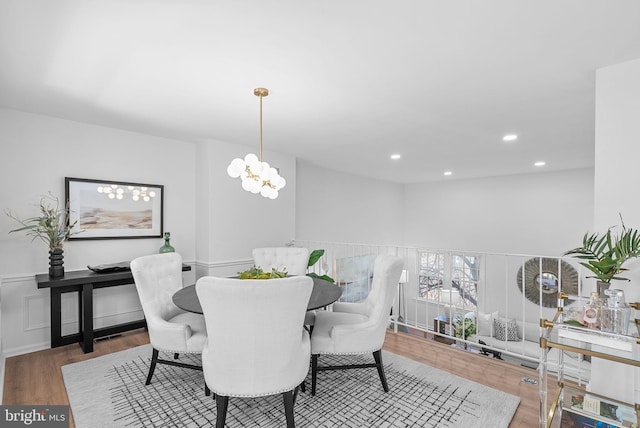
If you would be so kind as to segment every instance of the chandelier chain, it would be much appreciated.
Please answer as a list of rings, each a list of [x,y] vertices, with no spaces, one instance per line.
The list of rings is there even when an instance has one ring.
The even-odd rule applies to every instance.
[[[260,99],[260,138],[259,159],[262,163],[262,147],[263,143],[262,142],[263,138],[262,133],[263,135],[262,127],[263,129],[262,122],[263,124],[262,117],[262,111],[263,109],[262,98],[269,95],[269,93],[268,89],[264,88],[255,88],[254,91],[254,95],[258,96]]]
[[[262,98],[263,98],[262,94],[259,95],[260,101],[260,142],[259,155],[259,159],[262,163],[262,153],[263,141],[262,143],[263,138],[263,134],[262,117]]]

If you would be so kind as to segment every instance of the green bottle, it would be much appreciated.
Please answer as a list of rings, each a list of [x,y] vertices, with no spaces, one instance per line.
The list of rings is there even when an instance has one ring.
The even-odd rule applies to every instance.
[[[175,252],[175,248],[170,245],[170,234],[169,232],[165,232],[164,237],[165,242],[163,246],[159,248],[159,253],[166,253]]]

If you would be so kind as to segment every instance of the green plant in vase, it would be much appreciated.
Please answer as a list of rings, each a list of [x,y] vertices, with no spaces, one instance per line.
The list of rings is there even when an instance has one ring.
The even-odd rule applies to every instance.
[[[5,214],[12,219],[19,223],[21,227],[9,231],[9,233],[20,232],[24,232],[34,240],[39,239],[45,242],[49,246],[50,260],[49,276],[56,277],[64,275],[63,256],[63,246],[65,241],[74,234],[72,231],[77,222],[69,223],[69,207],[67,203],[62,207],[58,198],[49,193],[41,198],[39,206],[40,216],[23,219],[18,218],[14,213],[9,210],[5,210]]]
[[[473,319],[467,318],[459,318],[454,321],[453,326],[454,337],[466,338],[475,334],[476,332],[476,327]]]
[[[564,253],[564,255],[573,255],[577,258],[585,261],[579,263],[594,274],[591,278],[596,278],[598,282],[598,293],[602,296],[604,290],[609,287],[611,280],[629,280],[618,275],[627,269],[623,268],[624,264],[631,259],[640,257],[640,234],[638,230],[626,227],[621,216],[621,234],[613,233],[614,227],[609,228],[605,234],[594,233],[592,234],[586,233],[583,238],[582,246],[575,248]]]

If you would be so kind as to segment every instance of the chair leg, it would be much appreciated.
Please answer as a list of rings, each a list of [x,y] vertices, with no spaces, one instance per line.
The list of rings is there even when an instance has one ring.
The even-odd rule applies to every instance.
[[[297,386],[293,391],[289,391],[282,393],[285,407],[285,412],[287,424],[287,428],[295,428],[293,409],[295,400],[295,396],[297,392]]]
[[[388,392],[389,390],[384,370],[381,353],[381,350],[377,350],[373,354],[378,372],[383,388],[385,392]]]
[[[294,388],[293,397],[293,403],[295,406],[295,401],[296,401],[299,389],[299,386],[296,386],[295,390]]]
[[[300,385],[299,384],[300,389],[303,393],[306,392],[306,382],[304,379]]]
[[[211,395],[211,391],[206,383],[205,384],[205,396],[209,396]]]
[[[149,385],[151,381],[156,365],[158,360],[159,352],[157,349],[153,348],[151,363],[145,385]]]
[[[318,364],[318,354],[313,354],[312,357],[312,378],[311,395],[315,397],[316,387],[316,383]]]
[[[227,396],[216,395],[217,417],[216,424],[216,428],[224,428],[225,423],[229,397]]]

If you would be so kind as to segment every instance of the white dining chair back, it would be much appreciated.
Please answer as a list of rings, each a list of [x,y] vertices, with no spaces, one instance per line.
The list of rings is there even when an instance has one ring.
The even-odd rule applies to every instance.
[[[255,248],[252,253],[254,265],[266,271],[270,271],[274,268],[279,271],[286,270],[289,275],[305,275],[307,271],[310,253],[308,249],[300,247],[266,247],[264,248]]]
[[[207,327],[208,337],[202,355],[204,376],[207,387],[215,393],[218,412],[217,427],[223,428],[229,397],[256,397],[279,394],[283,394],[288,427],[293,427],[293,404],[298,388],[308,373],[310,356],[310,339],[304,327],[304,317],[313,287],[313,280],[305,275],[266,280],[243,280],[231,278],[203,277],[196,282],[196,291],[202,307]]]

